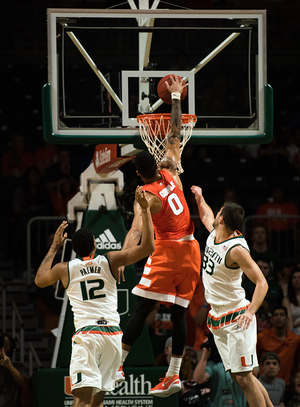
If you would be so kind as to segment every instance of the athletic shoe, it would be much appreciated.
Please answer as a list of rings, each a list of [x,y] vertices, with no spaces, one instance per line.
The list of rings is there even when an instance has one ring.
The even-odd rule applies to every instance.
[[[125,381],[125,375],[123,371],[122,367],[121,365],[116,375],[115,382],[116,383],[122,382]]]
[[[150,390],[149,394],[156,395],[154,396],[161,397],[167,397],[174,393],[178,392],[181,388],[181,382],[178,375],[174,375],[171,377],[167,377],[167,374],[165,377],[160,379],[160,383]]]

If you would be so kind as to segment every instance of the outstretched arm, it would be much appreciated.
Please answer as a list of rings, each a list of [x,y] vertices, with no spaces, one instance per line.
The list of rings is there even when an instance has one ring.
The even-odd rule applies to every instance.
[[[126,236],[123,245],[122,249],[123,251],[127,249],[132,247],[137,246],[140,241],[142,236],[143,224],[142,209],[141,207],[135,199],[134,204],[134,217],[132,222],[131,227]],[[119,267],[118,272],[117,280],[119,285],[121,283],[121,279],[124,283],[125,279],[125,273],[124,275],[125,266],[123,265]]]
[[[38,269],[35,279],[35,284],[39,287],[43,288],[53,284],[57,281],[61,279],[64,286],[66,286],[68,273],[67,272],[67,263],[57,263],[52,269],[52,264],[56,254],[59,249],[64,243],[67,238],[67,233],[63,233],[68,225],[67,221],[63,221],[57,230],[54,236],[53,242],[49,250]]]
[[[176,171],[178,163],[180,159],[180,149],[181,127],[181,94],[183,90],[188,84],[183,85],[182,83],[183,79],[175,74],[175,77],[170,76],[171,85],[166,81],[167,88],[171,94],[174,93],[176,98],[172,98],[172,105],[171,116],[170,131],[166,139],[166,150],[164,158],[161,161],[159,165],[159,169],[167,169]]]
[[[112,272],[117,279],[118,276],[118,268],[124,265],[124,266],[132,264],[146,257],[152,253],[155,249],[154,240],[154,233],[150,210],[149,204],[145,196],[145,193],[142,189],[142,187],[137,187],[135,195],[135,199],[141,208],[141,212],[143,229],[141,244],[138,246],[134,246],[120,251],[110,252],[106,254],[111,266]]]
[[[200,187],[196,186],[192,186],[191,189],[192,193],[195,195],[195,199],[197,203],[198,210],[200,218],[203,224],[210,233],[213,229],[214,215],[212,210],[206,202],[202,194],[202,190]]]

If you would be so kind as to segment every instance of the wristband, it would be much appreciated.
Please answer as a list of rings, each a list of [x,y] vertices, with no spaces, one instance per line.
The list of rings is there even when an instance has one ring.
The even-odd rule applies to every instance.
[[[208,308],[207,304],[203,304],[202,307],[203,308]]]
[[[175,99],[179,100],[181,99],[181,95],[180,92],[172,92],[171,95],[171,99]]]

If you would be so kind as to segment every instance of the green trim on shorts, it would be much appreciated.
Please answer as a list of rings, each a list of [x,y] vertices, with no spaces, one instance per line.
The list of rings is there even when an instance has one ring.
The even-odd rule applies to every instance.
[[[103,326],[89,325],[91,326],[86,326],[79,329],[75,332],[75,335],[81,332],[89,332],[94,331],[108,333],[117,333],[121,331],[121,328],[118,326]]]
[[[207,321],[207,325],[211,326],[212,328],[216,328],[225,324],[229,323],[229,322],[234,320],[237,316],[245,313],[248,307],[245,309],[243,309],[239,311],[234,311],[223,316],[217,319],[213,319],[208,315]]]

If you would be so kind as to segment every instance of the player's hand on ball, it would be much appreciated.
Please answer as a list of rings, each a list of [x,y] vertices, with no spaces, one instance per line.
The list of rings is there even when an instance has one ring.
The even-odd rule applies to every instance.
[[[172,76],[170,76],[171,86],[168,81],[165,82],[166,86],[170,93],[177,92],[182,93],[184,88],[187,87],[188,84],[183,81],[183,78],[179,77],[181,76],[174,75],[174,77]]]

